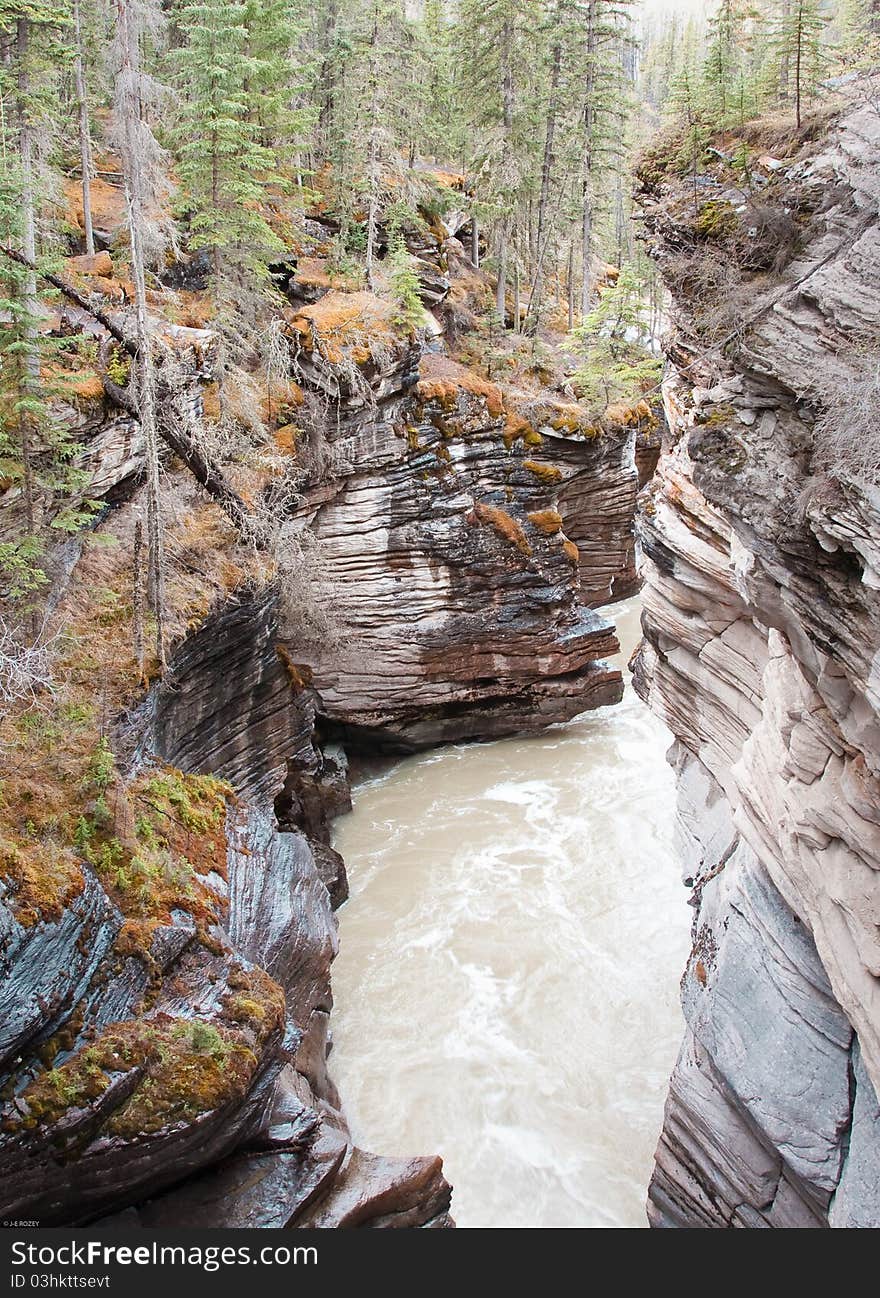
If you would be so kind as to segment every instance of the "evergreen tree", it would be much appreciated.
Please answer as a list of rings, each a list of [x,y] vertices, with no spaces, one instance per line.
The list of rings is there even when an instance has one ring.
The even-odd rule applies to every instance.
[[[823,11],[821,0],[788,0],[776,22],[774,45],[778,62],[786,68],[786,82],[790,83],[797,125],[801,125],[804,105],[815,96],[827,65],[827,54],[823,47],[823,39],[829,16]]]
[[[42,496],[54,488],[65,490],[63,464],[70,456],[69,439],[50,422],[47,399],[50,394],[41,372],[46,348],[39,332],[41,308],[37,293],[37,274],[51,248],[41,247],[39,220],[44,194],[39,171],[40,156],[48,153],[58,126],[60,111],[58,72],[66,53],[62,35],[70,20],[66,5],[42,0],[0,0],[0,39],[6,56],[0,65],[0,101],[5,106],[0,127],[0,242],[23,256],[24,265],[5,259],[0,272],[0,308],[7,320],[0,327],[0,474],[20,487],[24,528],[20,538],[0,544],[0,584],[8,595],[21,596],[43,584],[45,577],[39,562],[44,546]]]
[[[177,0],[176,24],[185,43],[172,53],[181,97],[180,118],[176,135],[182,201],[189,217],[191,250],[207,249],[213,270],[211,288],[220,322],[232,339],[243,323],[251,326],[270,287],[267,262],[284,248],[259,208],[265,183],[279,178],[274,150],[259,142],[260,127],[256,107],[261,81],[277,78],[267,70],[272,60],[253,58],[249,52],[248,0]]]

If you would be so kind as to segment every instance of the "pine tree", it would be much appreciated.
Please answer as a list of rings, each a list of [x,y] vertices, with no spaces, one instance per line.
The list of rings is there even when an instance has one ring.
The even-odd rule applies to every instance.
[[[582,14],[584,83],[581,140],[581,314],[587,316],[592,300],[592,261],[597,201],[597,176],[619,162],[623,135],[623,123],[626,117],[627,87],[621,52],[622,43],[630,40],[630,0],[579,0],[577,7]]]
[[[39,587],[46,580],[39,562],[44,546],[38,497],[41,485],[50,488],[56,476],[54,463],[65,454],[48,417],[47,398],[49,394],[41,374],[43,344],[39,334],[40,304],[37,295],[37,273],[43,257],[38,230],[38,215],[42,198],[37,168],[39,143],[52,135],[59,113],[57,70],[65,53],[59,35],[70,19],[65,6],[45,0],[0,0],[0,36],[7,56],[0,68],[0,101],[4,106],[2,122],[2,170],[0,174],[0,242],[22,254],[24,265],[4,259],[0,308],[9,320],[0,330],[0,406],[4,418],[0,432],[0,457],[4,476],[20,483],[24,518],[24,536],[0,545],[0,571],[9,593],[20,596]],[[10,120],[4,107],[11,106]]]
[[[83,215],[86,255],[95,255],[91,199],[92,158],[91,153],[91,131],[88,100],[85,80],[83,30],[80,12],[80,0],[73,0],[72,18],[73,22],[74,80],[78,114]]]
[[[724,129],[732,123],[736,117],[742,117],[744,86],[744,55],[745,31],[749,10],[742,0],[721,0],[718,9],[709,21],[709,45],[704,71],[705,104],[714,122],[719,128]]]
[[[243,326],[251,327],[270,288],[267,262],[284,247],[259,209],[265,183],[278,177],[275,151],[260,142],[256,108],[259,80],[267,75],[266,62],[250,56],[247,0],[178,0],[174,16],[184,44],[172,53],[181,100],[180,119],[176,135],[181,195],[189,220],[191,250],[207,249],[212,265],[211,289],[220,325],[232,341]]]
[[[310,75],[308,63],[301,53],[302,40],[306,25],[304,0],[246,0],[242,21],[246,34],[245,44],[247,73],[244,88],[247,109],[259,143],[273,152],[275,166],[289,166],[291,160],[299,158],[314,120],[314,111],[305,99]]]
[[[496,309],[502,325],[505,320],[511,246],[516,230],[518,209],[526,198],[536,144],[532,73],[543,28],[535,23],[534,7],[522,0],[461,0],[457,36],[460,97],[468,104],[476,134],[468,163],[478,178],[482,212],[493,228],[497,272]]]
[[[801,125],[804,105],[815,96],[827,65],[827,55],[823,47],[823,37],[828,21],[828,15],[823,12],[821,0],[788,0],[777,20],[774,42],[777,58],[787,69],[787,79],[790,83],[794,102],[797,126]]]

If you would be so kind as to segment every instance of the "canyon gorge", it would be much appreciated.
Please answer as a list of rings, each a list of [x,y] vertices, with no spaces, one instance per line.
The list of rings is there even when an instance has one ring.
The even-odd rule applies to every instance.
[[[680,987],[686,1034],[671,1079],[647,1199],[653,1227],[863,1227],[880,1225],[880,893],[880,495],[824,413],[865,384],[880,333],[880,91],[857,79],[812,130],[756,139],[754,172],[744,179],[722,138],[708,168],[684,176],[649,148],[637,172],[641,235],[671,294],[672,325],[661,392],[592,416],[551,357],[492,365],[467,355],[467,341],[495,286],[474,259],[462,178],[446,176],[462,203],[404,233],[429,323],[410,331],[377,292],[340,283],[325,253],[334,220],[317,203],[305,222],[301,248],[273,265],[284,351],[271,456],[231,477],[239,497],[273,514],[272,546],[242,544],[216,490],[209,497],[180,460],[165,454],[170,661],[135,689],[121,678],[131,633],[129,554],[137,549],[145,498],[146,435],[111,378],[66,400],[99,525],[60,540],[51,555],[52,608],[67,674],[59,695],[65,730],[9,723],[0,880],[0,1215],[49,1225],[450,1228],[456,1203],[438,1154],[360,1149],[350,1133],[330,1051],[337,916],[360,860],[340,853],[354,770],[415,754],[485,754],[504,766],[503,739],[531,744],[619,722],[649,729],[655,764],[666,733],[627,696],[611,606],[641,591],[643,638],[631,662],[635,691],[673,738],[676,867],[660,847],[653,868],[680,868],[682,928],[690,905],[691,945]],[[217,400],[216,339],[209,324],[156,321],[181,410],[201,419]],[[105,250],[67,269],[102,299],[105,319],[67,299],[54,309],[51,332],[111,340],[113,261]],[[0,540],[21,524],[23,492],[0,494]],[[167,271],[195,293],[205,273],[194,253]],[[125,215],[121,203],[107,215],[109,247]],[[627,815],[621,764],[612,813]],[[644,969],[639,1004],[649,1015],[650,969]],[[626,885],[651,890],[651,868]],[[657,881],[667,917],[673,889]],[[717,279],[722,254],[737,276]],[[646,830],[631,850],[651,854]]]

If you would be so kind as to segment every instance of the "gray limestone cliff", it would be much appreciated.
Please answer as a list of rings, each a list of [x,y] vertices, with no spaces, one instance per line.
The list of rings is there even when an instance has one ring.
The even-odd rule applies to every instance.
[[[678,779],[678,843],[693,914],[693,949],[681,983],[686,1033],[671,1085],[648,1199],[653,1226],[753,1227],[872,1226],[880,1225],[880,926],[880,549],[880,496],[875,479],[847,446],[876,443],[876,424],[855,401],[880,342],[880,118],[873,84],[858,82],[848,88],[837,118],[799,139],[775,142],[747,186],[719,150],[717,165],[696,179],[671,176],[649,159],[642,173],[641,204],[649,250],[673,290],[676,327],[665,390],[670,435],[642,509],[641,533],[645,556],[644,642],[636,664],[636,688],[676,737],[670,757]],[[709,313],[706,288],[728,267],[726,319]]]

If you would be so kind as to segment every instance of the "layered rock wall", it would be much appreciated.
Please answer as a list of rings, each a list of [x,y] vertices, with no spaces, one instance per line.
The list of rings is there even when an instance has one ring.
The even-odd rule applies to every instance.
[[[637,689],[675,735],[680,852],[693,908],[693,950],[681,985],[687,1032],[671,1086],[650,1194],[649,1217],[657,1226],[859,1226],[880,1224],[880,1146],[877,1119],[880,1078],[880,692],[880,606],[876,595],[880,494],[868,481],[827,466],[820,419],[831,390],[844,402],[866,337],[880,338],[880,294],[875,247],[880,234],[880,113],[858,86],[823,143],[811,147],[768,183],[763,197],[800,212],[799,250],[781,273],[747,278],[741,335],[724,349],[693,346],[693,301],[679,291],[679,333],[665,390],[671,437],[647,496],[641,528],[645,556],[644,642],[636,667]],[[701,242],[684,238],[675,181],[649,184],[643,197],[650,249],[681,287],[681,258],[705,256]],[[731,200],[728,181],[708,174],[701,179],[703,201]],[[855,435],[876,438],[876,428],[864,426]]]

